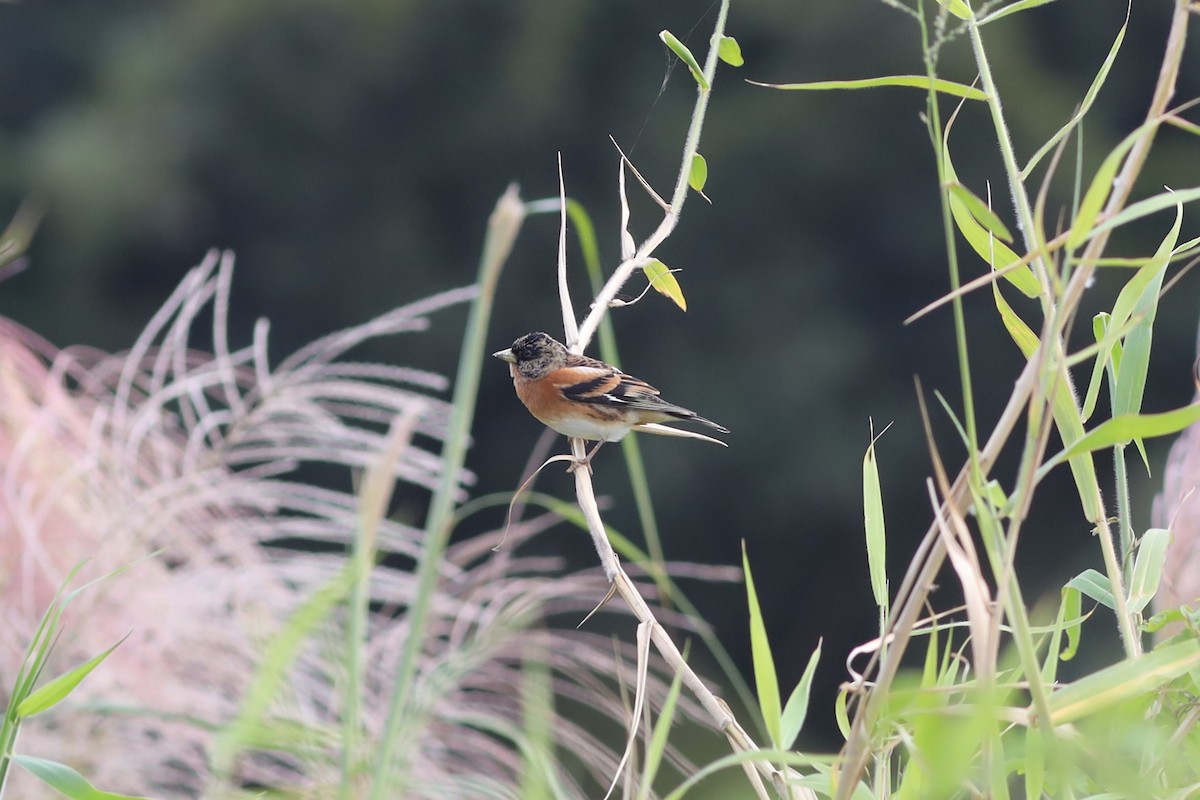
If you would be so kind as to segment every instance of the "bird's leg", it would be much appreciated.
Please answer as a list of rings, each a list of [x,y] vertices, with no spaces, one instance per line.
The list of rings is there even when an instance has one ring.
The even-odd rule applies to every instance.
[[[583,459],[578,459],[567,469],[568,473],[572,472],[581,467],[585,467],[591,472],[590,464],[596,453],[605,442],[604,440],[600,440],[587,454]]]

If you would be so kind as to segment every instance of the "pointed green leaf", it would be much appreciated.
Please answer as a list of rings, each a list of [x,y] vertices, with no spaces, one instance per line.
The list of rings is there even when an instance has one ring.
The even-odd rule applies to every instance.
[[[898,75],[867,79],[823,81],[781,84],[774,84],[755,81],[746,81],[754,85],[782,90],[853,90],[893,86],[927,89],[931,87],[937,92],[972,100],[982,101],[987,99],[987,94],[979,89],[963,84],[937,78],[931,83],[928,77],[923,75]]]
[[[1022,260],[1016,253],[977,222],[965,202],[952,192],[948,192],[947,201],[953,218],[960,232],[975,251],[987,264],[995,269],[1001,269]],[[1005,273],[1004,278],[1028,297],[1037,297],[1040,292],[1040,285],[1027,264]],[[947,148],[943,148],[942,156],[945,178],[949,185],[957,184],[957,176]]]
[[[676,37],[669,30],[662,30],[659,35],[660,39],[686,64],[700,88],[704,90],[709,89],[709,85],[698,62],[687,46]]]
[[[1127,29],[1128,17],[1120,29],[1104,61],[1079,106],[1070,120],[1043,144],[1031,158],[1021,173],[1022,180],[1027,178],[1038,162],[1075,128],[1088,112],[1105,81],[1120,49]],[[998,18],[1022,3],[1016,3],[993,16],[988,21]],[[1035,4],[1042,4],[1048,0],[1035,0]]]
[[[1024,770],[1024,785],[1026,798],[1041,798],[1043,794],[1047,749],[1041,728],[1031,725],[1025,732],[1025,750],[1023,762]]]
[[[1115,603],[1111,588],[1111,583],[1106,576],[1094,569],[1088,568],[1067,583],[1067,587],[1076,590],[1111,609],[1115,607]]]
[[[647,798],[665,753],[668,742],[674,714],[681,691],[683,672],[677,671],[671,684],[666,698],[662,706],[646,749],[643,777],[638,797]]]
[[[656,291],[672,300],[680,309],[686,312],[687,304],[681,288],[673,273],[667,266],[657,259],[651,259],[644,265],[643,270],[651,285]]]
[[[972,14],[970,7],[962,0],[938,0],[939,5],[943,6],[953,15],[965,20],[971,18]]]
[[[993,22],[1006,16],[1035,7],[1047,4],[1056,0],[1018,0],[1020,1],[1000,8],[993,13],[979,20],[977,25],[982,26],[988,23]]]
[[[748,560],[745,543],[743,540],[743,567],[747,592],[753,667],[759,705],[768,734],[774,746],[778,746],[781,739],[781,729],[782,715],[780,693],[774,662]]]
[[[1149,279],[1134,295],[1132,317],[1137,318],[1133,329],[1126,335],[1121,362],[1114,391],[1114,415],[1133,414],[1141,410],[1149,363],[1153,330],[1163,278],[1173,249],[1178,239],[1183,214],[1181,205],[1177,205],[1175,222],[1144,270],[1140,270],[1136,276],[1146,274]],[[1118,301],[1127,293],[1123,289]]]
[[[1176,433],[1200,420],[1200,402],[1176,410],[1154,414],[1127,414],[1112,418],[1102,423],[1046,462],[1041,469],[1043,472],[1067,459],[1083,453],[1110,448],[1137,438],[1152,438]]]
[[[886,533],[878,467],[875,457],[875,440],[873,437],[863,458],[863,487],[864,523],[869,571],[874,598],[878,607],[885,613],[889,604],[889,596],[886,566]]]
[[[1074,444],[1084,438],[1084,431],[1074,399],[1066,380],[1056,382],[1052,403],[1053,415],[1061,440]],[[1094,462],[1088,452],[1066,454],[1086,518],[1094,520],[1100,512],[1094,499],[1099,496],[1098,483]],[[1007,303],[997,285],[992,283],[993,295],[1002,319],[1014,340],[1028,359],[1038,345],[1038,338]],[[1051,467],[1051,462],[1042,466],[1043,473]]]
[[[1147,606],[1158,590],[1168,546],[1171,536],[1168,530],[1161,528],[1153,528],[1146,531],[1138,543],[1127,603],[1130,612],[1139,613]]]
[[[781,721],[781,738],[778,746],[782,749],[791,749],[804,725],[808,709],[812,680],[821,655],[823,641],[819,640],[798,683],[791,694],[783,709]]]
[[[12,756],[14,762],[71,800],[149,800],[148,798],[107,792],[97,789],[75,770],[57,762],[26,755],[16,755]]]
[[[33,716],[55,706],[80,684],[86,676],[111,654],[128,636],[128,634],[119,641],[101,653],[66,673],[55,678],[27,696],[17,707],[17,714],[22,717]]]
[[[718,54],[719,58],[724,62],[734,67],[741,67],[744,63],[744,59],[739,44],[733,37],[727,36],[722,36],[719,43]]]
[[[952,182],[947,188],[953,196],[963,203],[967,210],[975,220],[981,224],[987,231],[1000,240],[1011,243],[1013,239],[1012,235],[997,214],[980,198],[969,189],[960,183]]]
[[[1110,193],[1118,170],[1125,156],[1136,141],[1150,129],[1158,124],[1156,120],[1150,120],[1131,133],[1110,152],[1096,172],[1081,203],[1067,240],[1067,248],[1074,250],[1091,236],[1094,223]]]
[[[708,170],[706,161],[704,157],[698,153],[693,155],[689,171],[688,183],[691,188],[697,192],[702,192],[707,180],[708,174]]]

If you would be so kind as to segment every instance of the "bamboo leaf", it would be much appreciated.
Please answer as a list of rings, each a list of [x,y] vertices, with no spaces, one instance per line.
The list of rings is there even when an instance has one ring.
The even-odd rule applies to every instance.
[[[821,81],[783,84],[774,84],[755,81],[747,81],[754,85],[782,90],[853,90],[894,86],[927,89],[932,88],[938,92],[971,100],[983,101],[987,99],[986,93],[974,87],[959,83],[942,79],[934,79],[931,83],[928,77],[923,75],[898,75],[866,79]]]

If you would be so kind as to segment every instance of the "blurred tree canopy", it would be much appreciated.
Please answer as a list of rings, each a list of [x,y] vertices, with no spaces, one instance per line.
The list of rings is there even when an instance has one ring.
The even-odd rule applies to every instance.
[[[0,197],[9,213],[26,197],[47,209],[26,272],[0,286],[0,310],[57,343],[127,348],[187,268],[212,246],[237,252],[233,329],[247,335],[255,317],[271,317],[273,354],[418,297],[473,280],[485,218],[506,184],[516,180],[527,200],[556,192],[556,153],[562,153],[568,191],[593,213],[608,268],[617,259],[617,159],[610,133],[648,179],[663,191],[672,181],[695,86],[657,40],[661,29],[702,40],[715,5],[627,0],[396,1],[286,0],[175,2],[61,0],[0,7]],[[734,563],[746,539],[786,684],[796,679],[818,635],[826,636],[826,652],[841,653],[875,629],[862,540],[861,463],[870,428],[896,421],[878,446],[889,530],[916,540],[930,518],[921,482],[929,469],[912,376],[958,402],[948,311],[904,327],[904,318],[945,291],[948,283],[933,164],[918,90],[787,94],[747,85],[923,72],[916,26],[876,0],[734,2],[728,29],[741,43],[747,66],[719,73],[701,149],[709,161],[708,204],[693,195],[662,257],[680,273],[691,309],[685,316],[657,296],[613,315],[626,368],[662,387],[667,396],[733,428],[728,452],[691,442],[651,441],[644,445],[669,558]],[[987,28],[1019,153],[1025,155],[1070,117],[1125,18],[1125,3],[1063,0]],[[1097,162],[1143,114],[1163,43],[1168,3],[1136,3],[1123,51],[1099,100],[1101,124],[1085,131],[1086,158]],[[492,334],[497,348],[530,329],[560,329],[553,275],[557,219],[530,219],[503,280]],[[540,428],[513,399],[506,372],[499,366],[485,384],[471,463],[482,490],[511,490]],[[1162,302],[1147,410],[1175,407],[1189,398],[1197,311],[1195,280],[1187,279]],[[1073,556],[1090,537],[1065,477],[1058,508],[1037,508],[1032,531],[1045,545],[1034,572],[1061,581],[1086,564]],[[986,113],[969,107],[955,128],[959,174],[974,189],[1006,196]],[[1021,361],[998,324],[972,329],[976,378],[1002,402]],[[414,350],[366,355],[453,374],[462,319],[447,316]],[[1181,188],[1200,184],[1200,162],[1183,134],[1164,131],[1146,180]],[[747,653],[741,587],[706,589],[701,607],[735,653]],[[612,524],[640,539],[616,448],[599,457],[599,489],[616,497]],[[970,83],[960,40],[943,50],[941,68],[950,78]],[[842,675],[839,657],[826,659],[814,697],[825,697]],[[644,234],[658,218],[651,204],[636,200],[634,228]],[[956,454],[953,430],[933,402],[941,446]],[[583,536],[563,534],[563,551],[590,556]],[[1200,93],[1194,53],[1180,100]],[[566,480],[549,474],[543,487],[565,492]],[[575,301],[586,302],[581,258]],[[1154,483],[1142,477],[1142,510]],[[898,570],[911,553],[892,552]]]

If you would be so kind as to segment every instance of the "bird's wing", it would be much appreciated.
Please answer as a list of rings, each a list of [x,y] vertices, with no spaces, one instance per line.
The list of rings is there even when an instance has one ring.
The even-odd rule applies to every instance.
[[[659,391],[645,382],[609,367],[576,366],[561,368],[553,372],[550,377],[554,385],[570,400],[596,404],[658,409],[665,405],[658,397]]]

